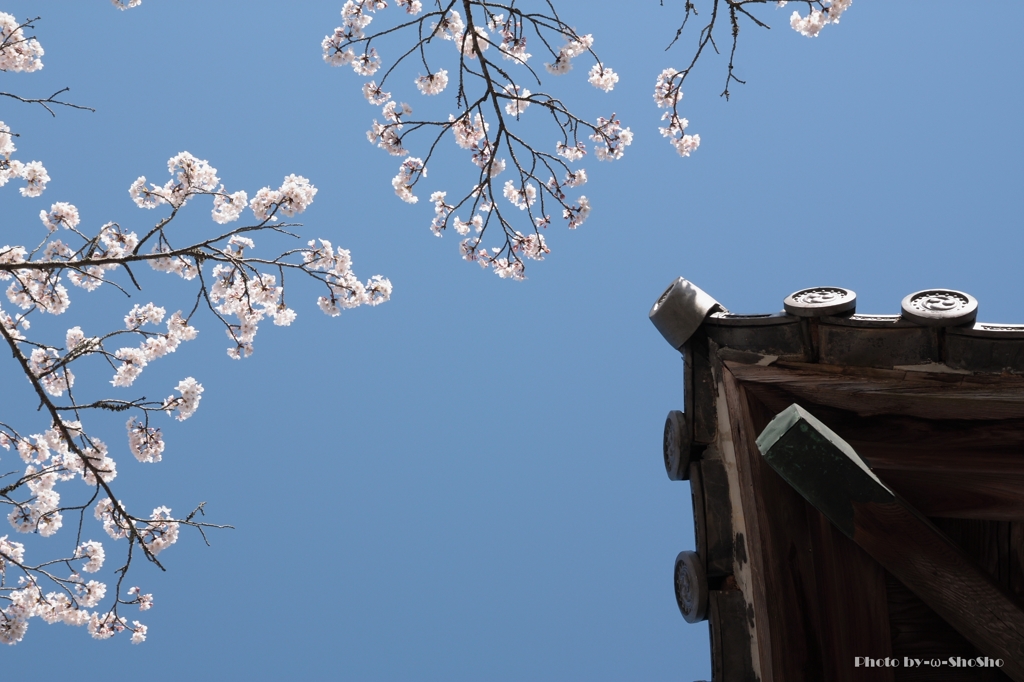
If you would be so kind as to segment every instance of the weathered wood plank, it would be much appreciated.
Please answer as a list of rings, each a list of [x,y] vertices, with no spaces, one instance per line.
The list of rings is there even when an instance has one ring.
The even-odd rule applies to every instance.
[[[702,470],[703,462],[698,461],[690,463],[689,478],[693,511],[696,552],[706,564],[707,550],[708,543],[707,538],[707,529],[705,516],[704,493]]]
[[[911,471],[939,471],[1019,474],[1024,471],[1024,419],[995,419],[981,420],[959,419],[932,419],[899,415],[862,416],[850,411],[813,403],[800,403],[845,440],[875,469],[895,469]],[[743,387],[776,414],[797,401],[798,397],[781,386],[758,383],[745,383]]]
[[[755,442],[756,435],[772,416],[755,398],[751,401],[729,371],[722,371],[731,422],[731,437],[735,450],[741,489],[741,499],[748,535],[745,539],[752,578],[755,630],[759,649],[762,679],[767,679],[769,674],[777,682],[815,682],[826,679],[823,659],[814,555],[807,518],[805,501],[772,470],[759,454]]]
[[[847,443],[808,413],[794,404],[774,420],[756,441],[766,461],[800,494],[986,655],[1005,660],[1004,672],[1016,681],[1024,682],[1024,612],[1008,593],[1003,590],[955,544],[909,504],[882,484]]]
[[[692,428],[687,414],[677,410],[671,410],[667,416],[663,434],[663,461],[669,479],[675,481],[688,479],[689,474],[689,464],[692,457]]]
[[[764,567],[765,548],[761,530],[763,512],[758,503],[758,497],[755,493],[755,480],[760,480],[761,467],[768,468],[759,462],[754,441],[760,426],[753,423],[744,390],[729,371],[725,370],[722,374],[722,382],[727,404],[722,406],[725,426],[722,436],[728,439],[736,460],[740,502],[746,534],[742,540],[750,578],[747,597],[753,608],[752,634],[757,646],[757,660],[762,682],[785,682],[785,678],[775,674],[773,658],[785,656],[786,652],[773,650],[773,627],[769,617],[768,590]]]
[[[1010,539],[1009,546],[1010,550],[1009,591],[1016,596],[1018,600],[1024,602],[1024,523],[1018,522],[1010,522]]]
[[[707,551],[706,561],[707,575],[711,577],[729,575],[733,573],[733,532],[731,520],[732,512],[728,478],[723,462],[719,459],[706,458],[701,464],[703,491],[704,515],[706,527]]]
[[[713,682],[750,682],[755,679],[750,646],[750,635],[746,613],[746,601],[738,589],[711,591],[709,597],[710,625],[711,629]]]
[[[1011,550],[1012,522],[956,518],[937,518],[932,521],[947,537],[974,559],[983,570],[990,575],[997,584],[1008,591],[1012,591],[1011,586],[1012,564],[1020,561]]]
[[[892,655],[903,663],[906,658],[925,660],[947,659],[951,656],[967,659],[975,658],[981,655],[977,649],[898,580],[886,572],[887,601],[892,639]],[[958,668],[924,666],[908,667],[904,665],[894,670],[896,682],[1005,682],[1009,678],[998,669]]]
[[[690,341],[687,341],[680,350],[682,355],[683,365],[683,393],[684,403],[683,412],[687,414],[693,414],[694,402],[694,398],[692,382],[692,369],[693,353]]]
[[[780,387],[804,401],[851,411],[861,415],[898,414],[934,419],[1024,419],[1024,377],[1012,375],[978,375],[834,366],[808,363],[778,362],[768,366],[725,361],[725,365],[741,382],[762,383]]]
[[[867,656],[877,659],[892,657],[892,640],[890,635],[885,570],[814,508],[806,505],[817,571],[818,605],[822,612],[824,659],[826,674],[824,679],[837,682],[894,682],[894,669],[889,667],[855,667],[855,658]]]
[[[807,403],[808,410],[849,443],[883,480],[926,516],[1010,520],[1024,520],[1024,419],[982,420],[934,420],[898,415],[860,416],[850,411]],[[744,388],[777,413],[798,399],[780,388],[764,384],[746,383]]]
[[[983,519],[993,523],[1017,520],[1024,521],[1024,472],[1006,473],[992,473],[908,470],[873,467],[874,471],[884,482],[925,516],[964,519]]]
[[[685,380],[688,386],[692,386],[693,394],[693,434],[694,442],[702,444],[712,444],[717,436],[717,425],[716,405],[717,389],[712,372],[707,335],[703,330],[698,330],[688,342],[688,346],[690,362],[684,366],[691,370],[692,376]]]

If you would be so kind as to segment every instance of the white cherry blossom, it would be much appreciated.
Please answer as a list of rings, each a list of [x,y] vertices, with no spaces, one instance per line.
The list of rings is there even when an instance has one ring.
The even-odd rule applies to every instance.
[[[186,377],[174,388],[181,394],[179,397],[169,396],[160,408],[170,414],[173,410],[178,409],[178,414],[175,418],[179,421],[184,421],[193,415],[197,409],[204,389],[193,377]]]
[[[19,190],[22,196],[31,197],[35,197],[41,195],[50,179],[50,177],[40,161],[33,161],[24,165],[19,175],[26,181],[26,186]]]
[[[138,461],[150,463],[161,461],[165,446],[160,429],[149,427],[145,424],[140,422],[133,415],[126,424],[129,438],[129,448]]]
[[[363,94],[364,96],[370,104],[379,106],[384,104],[390,99],[391,95],[389,92],[385,92],[377,85],[375,81],[368,81],[363,87]]]
[[[604,67],[601,63],[595,63],[588,74],[588,82],[595,87],[606,92],[611,91],[619,80],[619,76],[612,70]]]
[[[589,138],[595,142],[595,155],[600,160],[609,161],[622,158],[626,147],[632,143],[633,135],[629,128],[622,128],[621,124],[613,115],[611,119],[598,118],[595,132]]]
[[[85,541],[75,550],[75,558],[87,560],[81,570],[91,573],[95,573],[101,569],[105,560],[105,552],[101,543],[96,541]]]
[[[13,450],[24,468],[7,511],[12,529],[42,537],[68,537],[60,505],[65,482],[79,479],[93,490],[92,512],[108,536],[152,561],[177,540],[183,526],[198,525],[191,515],[175,518],[167,506],[157,506],[149,517],[132,516],[114,494],[118,468],[126,448],[140,463],[157,464],[165,451],[161,410],[183,422],[196,412],[205,388],[192,376],[181,380],[166,400],[152,403],[119,388],[133,385],[148,366],[198,335],[192,319],[222,323],[231,342],[228,353],[237,359],[251,354],[260,323],[270,318],[278,327],[296,324],[291,273],[308,275],[319,289],[316,304],[327,314],[390,300],[392,282],[379,275],[360,280],[352,270],[352,254],[324,239],[304,240],[305,247],[270,250],[263,236],[295,227],[274,222],[303,213],[318,191],[303,175],[289,174],[277,189],[228,191],[209,162],[182,151],[168,159],[169,179],[158,185],[141,176],[128,187],[131,199],[140,208],[159,209],[156,226],[131,224],[135,232],[109,222],[97,230],[83,227],[76,206],[61,200],[38,212],[47,233],[62,230],[61,239],[30,237],[0,248],[0,274],[12,312],[0,310],[0,331],[50,425],[19,431],[0,423],[0,449]],[[439,7],[422,19],[423,51],[383,50],[391,24],[375,35],[384,0],[346,0],[341,11],[341,25],[321,41],[324,62],[381,79],[362,84],[362,97],[383,110],[367,135],[371,143],[404,160],[392,183],[398,197],[415,204],[414,186],[421,185],[435,208],[430,230],[440,237],[449,224],[460,237],[459,254],[504,279],[524,280],[526,260],[544,260],[550,251],[545,230],[559,211],[571,230],[585,223],[592,208],[586,196],[568,197],[588,181],[587,169],[575,166],[586,154],[588,137],[599,160],[620,159],[634,136],[614,115],[588,123],[546,89],[547,74],[529,64],[527,45],[548,55],[547,73],[570,73],[575,59],[584,58],[587,82],[607,93],[620,79],[592,51],[594,39],[551,17],[539,28],[530,14],[469,2],[458,12]],[[44,567],[57,565],[92,574],[102,569],[107,553],[100,541],[76,539],[62,555],[27,562],[25,546],[0,536],[0,588],[6,601],[0,617],[0,642],[20,642],[31,620],[82,626],[98,640],[129,630],[133,644],[147,639],[147,626],[101,606],[104,601],[150,609],[154,598],[135,587],[118,594],[116,586],[78,576],[46,578]],[[145,284],[143,261],[157,271],[177,274],[195,297],[172,315],[154,303],[136,303],[124,319],[124,326],[99,333],[93,323],[50,328],[30,326],[32,314],[67,314],[71,301],[66,282],[99,296],[120,286],[132,293]],[[655,103],[664,110],[660,132],[683,157],[695,152],[701,141],[677,110],[686,73],[666,68],[655,83]],[[42,68],[43,48],[12,15],[0,13],[0,71],[31,72]],[[18,160],[13,131],[0,121],[0,186],[21,179],[21,196],[39,197],[51,179],[42,162]],[[239,221],[248,205],[259,224],[219,229],[190,243],[187,230],[164,229],[189,203],[204,202],[209,194],[211,221],[222,226]],[[110,364],[114,398],[101,397],[94,406],[78,400],[72,364],[87,357]],[[790,26],[806,36],[817,36],[826,24],[838,22],[852,0],[823,0],[804,17],[794,12]],[[109,447],[94,434],[89,409],[127,410],[126,438]],[[415,121],[399,87],[433,96],[446,91],[450,73],[459,75],[459,92],[429,102],[429,106],[445,106],[433,121]],[[555,146],[533,147],[517,119],[534,103],[534,114],[549,112],[556,121]],[[450,131],[472,164],[435,163],[431,146],[420,147],[417,131],[436,131],[435,144]],[[426,187],[426,165],[470,174],[470,191],[458,193]],[[394,0],[396,20],[414,27],[424,8],[422,0]],[[422,64],[390,80],[390,55],[422,55]],[[111,0],[121,10],[138,6],[141,0]],[[482,243],[487,230],[498,230],[498,242]],[[528,226],[520,233],[508,220],[514,215]],[[67,409],[78,411],[74,423],[59,417]],[[513,175],[498,191],[495,177]],[[47,579],[60,589],[42,594]],[[536,93],[515,84],[529,80]],[[510,211],[498,194],[523,212]],[[73,538],[77,513],[68,518]],[[424,151],[415,157],[405,147]]]
[[[511,84],[504,86],[504,91],[511,99],[504,107],[506,112],[510,115],[519,117],[528,107],[531,103],[529,99],[531,92],[527,89]]]
[[[511,180],[507,180],[504,186],[503,192],[506,198],[516,207],[523,210],[533,205],[537,197],[537,188],[532,184],[528,183],[524,183],[518,186]]]
[[[145,641],[147,636],[148,627],[136,620],[135,620],[131,629],[133,633],[130,640],[132,644],[139,644]]]
[[[423,164],[422,158],[409,157],[400,165],[398,174],[393,178],[392,182],[396,195],[404,201],[408,203],[416,203],[419,198],[412,194],[412,187],[416,180],[420,177],[426,176],[427,170]]]
[[[801,16],[798,11],[794,11],[790,18],[790,25],[794,30],[807,37],[817,37],[824,26],[830,23],[839,23],[841,15],[851,6],[853,0],[824,0],[827,6],[824,10],[818,9],[812,9],[805,18]]]
[[[51,232],[62,226],[66,229],[71,229],[77,227],[80,222],[80,218],[77,208],[72,204],[65,202],[57,202],[52,205],[50,211],[41,210],[39,215],[41,220],[46,228]]]
[[[41,69],[43,65],[41,60],[44,50],[36,39],[25,36],[23,26],[14,16],[0,11],[0,44],[4,45],[0,53],[0,71],[17,72],[32,72]],[[0,146],[0,153],[2,153],[2,146]]]
[[[420,76],[415,79],[415,85],[424,95],[437,95],[444,91],[448,83],[448,71],[445,69],[439,69],[435,72],[424,76]]]

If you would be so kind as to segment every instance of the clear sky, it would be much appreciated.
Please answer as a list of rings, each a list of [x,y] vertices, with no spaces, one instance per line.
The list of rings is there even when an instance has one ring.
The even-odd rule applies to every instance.
[[[682,14],[682,2],[557,2],[567,22],[595,36],[595,49],[622,79],[608,96],[587,86],[583,67],[544,84],[592,117],[616,112],[636,136],[622,161],[587,165],[593,214],[573,233],[557,222],[546,232],[552,254],[517,284],[460,261],[454,236],[432,237],[430,202],[407,206],[393,195],[396,160],[367,144],[364,132],[378,112],[360,97],[361,77],[322,64],[319,41],[339,23],[342,0],[216,2],[150,0],[124,14],[103,0],[5,0],[0,9],[20,17],[43,15],[35,31],[46,51],[41,73],[2,75],[1,90],[39,96],[70,85],[69,98],[97,112],[45,111],[0,101],[0,119],[20,133],[18,158],[43,160],[53,180],[41,199],[22,199],[11,185],[0,190],[0,243],[34,243],[44,235],[36,214],[56,200],[76,203],[88,228],[113,220],[141,233],[155,218],[133,206],[126,189],[138,175],[163,179],[166,159],[184,149],[211,162],[230,189],[276,186],[287,172],[305,175],[320,189],[300,231],[351,248],[358,275],[388,275],[396,288],[389,304],[324,317],[309,287],[290,294],[299,319],[287,330],[264,324],[251,359],[233,362],[223,353],[227,340],[208,315],[197,321],[201,337],[146,371],[136,393],[162,398],[182,376],[195,376],[206,388],[197,416],[182,424],[166,419],[167,451],[160,465],[139,465],[123,450],[123,418],[96,422],[120,463],[118,481],[132,510],[167,504],[178,513],[205,499],[210,520],[237,526],[211,535],[212,548],[188,531],[165,555],[166,574],[139,562],[132,581],[155,596],[147,643],[93,642],[84,630],[34,620],[23,643],[0,651],[3,680],[181,679],[507,680],[697,680],[710,678],[707,625],[686,625],[674,604],[671,575],[676,552],[694,547],[688,484],[667,481],[659,455],[665,414],[682,406],[681,362],[645,317],[652,303],[673,278],[684,275],[735,312],[773,312],[796,289],[830,284],[855,289],[861,313],[897,313],[903,295],[928,287],[960,288],[980,300],[980,320],[1023,323],[1022,208],[1024,7],[1010,2],[975,10],[954,2],[858,2],[816,40],[788,28],[791,9],[764,8],[773,30],[743,29],[732,102],[719,98],[726,64],[711,54],[688,83],[681,110],[703,142],[692,158],[681,159],[657,133],[659,113],[650,98],[657,73],[690,59],[695,32],[664,53]],[[99,332],[136,302],[185,307],[183,283],[146,272],[146,290],[129,301],[112,290],[78,294],[57,327]],[[0,363],[0,409],[5,420],[28,425],[39,419],[27,387],[9,362]],[[106,578],[112,581],[118,547],[95,525],[90,532],[107,546]],[[213,230],[206,209],[196,206],[185,217],[190,230]],[[17,457],[0,453],[0,470],[17,468]],[[418,107],[418,93],[395,94]],[[105,371],[78,380],[108,381]]]

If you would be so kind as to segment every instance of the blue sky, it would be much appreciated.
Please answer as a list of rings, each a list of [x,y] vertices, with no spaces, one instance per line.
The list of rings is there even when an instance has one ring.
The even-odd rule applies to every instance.
[[[155,597],[146,644],[91,641],[85,631],[34,621],[24,642],[0,653],[5,679],[93,679],[144,674],[151,679],[554,680],[689,680],[710,678],[707,626],[685,624],[672,597],[672,559],[694,545],[688,484],[667,481],[659,455],[664,414],[682,406],[680,361],[645,318],[651,305],[672,278],[686,276],[735,312],[775,312],[796,289],[829,284],[857,290],[861,312],[897,313],[902,296],[925,287],[955,287],[978,298],[980,320],[1023,323],[1022,214],[1024,83],[1020,78],[1022,6],[1007,3],[982,23],[952,2],[855,3],[838,25],[809,40],[788,29],[788,9],[765,8],[772,31],[743,28],[732,102],[719,98],[726,62],[711,55],[688,82],[681,110],[703,141],[695,156],[681,160],[659,135],[651,93],[657,73],[689,59],[694,32],[665,54],[683,3],[557,3],[566,21],[596,37],[595,49],[622,79],[608,96],[586,85],[584,68],[544,83],[590,117],[615,112],[637,135],[621,162],[587,165],[593,214],[573,233],[556,221],[546,234],[553,253],[520,283],[501,280],[459,260],[455,236],[432,237],[430,203],[403,204],[389,185],[398,161],[367,144],[364,133],[377,112],[360,97],[361,77],[321,63],[319,41],[339,23],[340,0],[210,2],[150,0],[123,14],[105,2],[8,0],[0,9],[19,17],[43,15],[35,31],[47,52],[37,74],[4,74],[2,90],[37,96],[70,85],[70,98],[97,112],[44,111],[3,101],[0,119],[20,133],[18,158],[43,160],[53,180],[41,199],[22,199],[11,186],[0,189],[0,243],[35,243],[43,234],[36,214],[56,200],[74,202],[92,229],[112,219],[141,232],[155,219],[132,204],[126,188],[139,174],[162,179],[167,158],[184,149],[212,163],[230,189],[276,186],[287,172],[306,175],[320,190],[300,232],[350,248],[358,275],[384,274],[395,284],[392,302],[329,319],[317,311],[311,287],[290,294],[299,317],[290,329],[262,328],[253,357],[237,363],[225,357],[226,339],[208,316],[197,321],[201,337],[148,369],[136,387],[149,397],[163,397],[182,376],[194,375],[207,389],[195,418],[163,424],[169,444],[162,463],[146,467],[115,451],[124,498],[132,510],[166,504],[182,512],[205,499],[210,520],[237,526],[211,536],[212,548],[189,532],[163,556],[168,573],[138,563],[133,581]],[[64,317],[38,322],[39,330],[102,329],[138,301],[183,308],[187,289],[164,275],[146,273],[145,290],[129,301],[112,290],[78,295]],[[37,428],[27,387],[6,362],[0,366],[0,406],[5,420]],[[112,445],[123,440],[123,419],[96,419],[96,431]],[[195,205],[184,219],[190,230],[213,230],[205,209]],[[83,373],[78,381],[106,382],[108,372]],[[109,580],[119,547],[107,541]],[[450,169],[441,165],[427,178],[442,183]],[[395,94],[418,107],[418,93]]]

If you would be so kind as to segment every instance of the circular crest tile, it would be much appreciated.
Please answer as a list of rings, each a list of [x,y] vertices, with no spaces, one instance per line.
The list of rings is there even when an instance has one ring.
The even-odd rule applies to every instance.
[[[964,325],[973,323],[977,315],[978,301],[973,297],[960,291],[941,289],[931,289],[915,292],[905,297],[902,302],[902,316],[920,325],[943,327]]]
[[[676,559],[674,572],[675,594],[679,609],[685,620],[689,623],[697,623],[707,618],[707,609],[709,596],[706,576],[701,559],[695,552],[689,551],[679,552]]]
[[[803,317],[819,317],[833,315],[852,314],[856,308],[856,295],[854,291],[838,287],[817,287],[800,290],[790,295],[784,301],[784,307],[787,312],[793,315]]]
[[[670,411],[665,424],[663,446],[664,462],[667,474],[670,480],[687,480],[689,475],[691,444],[691,431],[685,413],[677,410]]]

